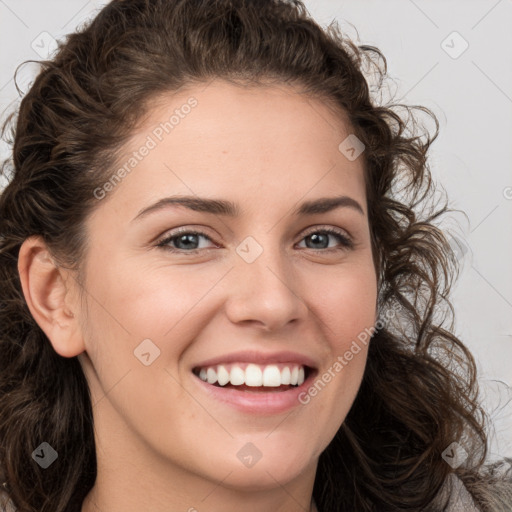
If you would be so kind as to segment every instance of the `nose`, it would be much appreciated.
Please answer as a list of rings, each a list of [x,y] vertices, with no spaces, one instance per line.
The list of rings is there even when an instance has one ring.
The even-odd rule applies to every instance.
[[[226,312],[231,322],[248,324],[252,323],[268,331],[277,330],[292,322],[297,322],[306,317],[308,309],[299,289],[297,277],[286,255],[277,248],[272,250],[265,248],[259,257],[250,264],[237,256],[235,267],[230,274],[230,281],[228,291],[229,296],[226,305]]]

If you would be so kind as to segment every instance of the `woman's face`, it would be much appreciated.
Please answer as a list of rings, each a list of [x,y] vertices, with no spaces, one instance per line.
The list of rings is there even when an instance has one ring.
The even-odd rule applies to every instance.
[[[242,88],[218,80],[161,98],[124,149],[108,183],[95,191],[99,203],[85,225],[90,239],[86,260],[85,303],[81,318],[85,352],[79,356],[91,388],[98,455],[98,471],[115,461],[121,473],[133,465],[155,480],[176,473],[246,490],[269,488],[315,472],[317,460],[346,417],[361,382],[368,348],[357,339],[376,322],[376,279],[371,250],[362,161],[343,143],[351,131],[322,102],[305,98],[289,86]],[[289,379],[301,379],[302,367],[306,381],[299,386],[289,386]],[[180,205],[166,200],[187,197],[189,202]],[[328,202],[344,196],[337,206]]]

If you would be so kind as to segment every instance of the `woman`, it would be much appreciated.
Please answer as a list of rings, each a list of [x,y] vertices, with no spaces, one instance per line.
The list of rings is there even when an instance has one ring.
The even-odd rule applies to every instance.
[[[385,72],[370,56],[383,57],[375,47],[356,47],[333,26],[325,32],[308,16],[301,2],[230,0],[126,0],[110,2],[87,27],[70,36],[52,61],[48,61],[23,100],[13,135],[13,174],[0,199],[1,277],[0,477],[16,511],[235,511],[283,511],[510,510],[510,479],[486,463],[485,415],[476,398],[475,362],[463,343],[437,318],[451,309],[447,298],[457,260],[435,220],[448,210],[446,204],[425,214],[434,191],[425,156],[437,133],[422,141],[390,106],[375,106],[361,68],[372,61],[383,79]]]

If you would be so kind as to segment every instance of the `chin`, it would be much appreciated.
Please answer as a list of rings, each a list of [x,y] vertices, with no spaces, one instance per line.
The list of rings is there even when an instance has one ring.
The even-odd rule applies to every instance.
[[[242,468],[238,466],[232,467],[232,472],[223,483],[225,487],[246,492],[272,490],[278,485],[285,485],[296,478],[306,470],[308,466],[299,466],[295,465],[292,470],[287,463],[283,464],[283,459],[279,460],[268,461],[264,463],[260,460],[253,468]]]
[[[308,446],[305,441],[295,446],[281,447],[277,446],[268,439],[263,439],[268,433],[261,436],[260,442],[255,438],[254,446],[244,442],[236,444],[243,447],[237,450],[235,457],[223,458],[218,464],[214,463],[216,470],[216,477],[217,481],[220,474],[229,475],[223,482],[223,487],[234,488],[245,491],[261,491],[275,488],[277,484],[284,485],[293,480],[316,464],[317,458],[305,453],[304,446]],[[261,448],[258,452],[254,447],[256,444]]]

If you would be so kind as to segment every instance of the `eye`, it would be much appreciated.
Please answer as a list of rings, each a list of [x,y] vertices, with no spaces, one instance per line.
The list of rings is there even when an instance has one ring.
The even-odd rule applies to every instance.
[[[332,228],[324,228],[311,231],[301,240],[311,240],[310,244],[306,243],[306,248],[316,250],[320,249],[326,252],[345,250],[354,248],[354,244],[350,237],[340,230]],[[208,247],[200,247],[200,238],[204,239],[213,243],[210,237],[202,232],[183,228],[172,233],[161,240],[156,245],[171,252],[186,253],[196,253],[202,249],[207,251]],[[329,239],[330,237],[338,240],[340,247],[329,247]]]
[[[157,245],[157,247],[161,247],[172,252],[185,252],[194,253],[205,247],[199,247],[199,241],[201,238],[206,239],[211,241],[211,238],[203,232],[184,229],[175,232],[161,240]]]
[[[317,229],[308,233],[302,240],[306,240],[306,245],[308,249],[327,249],[322,252],[327,252],[351,249],[354,247],[354,243],[348,235],[343,232],[333,228],[325,228],[321,229]],[[329,247],[329,237],[335,237],[339,242],[342,248],[336,247]],[[307,244],[307,240],[310,240],[310,245]]]

